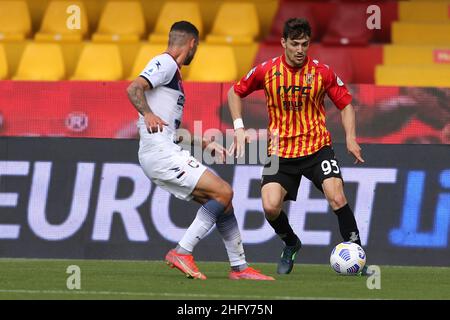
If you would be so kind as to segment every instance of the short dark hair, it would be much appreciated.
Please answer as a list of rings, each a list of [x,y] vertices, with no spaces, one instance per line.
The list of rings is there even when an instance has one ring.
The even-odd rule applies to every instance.
[[[309,23],[306,19],[302,18],[291,18],[286,21],[284,25],[283,34],[283,38],[287,40],[288,38],[293,39],[298,39],[302,38],[306,36],[311,37],[311,27]]]
[[[197,28],[191,23],[187,21],[177,21],[179,22],[175,22],[171,27],[170,32],[175,31],[185,32],[189,34],[191,34],[196,38],[198,39],[199,35],[199,32]]]

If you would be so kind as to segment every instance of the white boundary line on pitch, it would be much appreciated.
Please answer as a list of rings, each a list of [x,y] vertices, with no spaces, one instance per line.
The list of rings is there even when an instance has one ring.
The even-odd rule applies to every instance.
[[[75,290],[71,291],[67,290],[30,290],[20,289],[12,290],[0,289],[0,293],[25,294],[59,294],[92,295],[111,295],[134,296],[142,296],[155,297],[159,296],[168,297],[176,297],[199,298],[207,298],[230,299],[236,298],[243,299],[290,300],[355,300],[351,298],[320,297],[306,297],[284,296],[269,296],[247,295],[235,295],[199,294],[194,294],[182,293],[178,294],[174,293],[168,293],[160,292],[162,293],[150,292],[131,292],[109,291],[81,291]]]

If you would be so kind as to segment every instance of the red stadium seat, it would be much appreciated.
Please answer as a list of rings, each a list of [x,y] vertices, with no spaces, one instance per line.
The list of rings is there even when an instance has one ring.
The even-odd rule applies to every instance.
[[[357,46],[325,46],[317,43],[313,43],[310,48],[308,54],[311,58],[316,59],[323,63],[330,65],[343,81],[347,83],[374,83],[374,74],[376,65],[382,64],[383,60],[383,45]],[[258,52],[255,58],[253,66],[283,54],[284,50],[280,44],[266,44],[261,44]]]
[[[254,63],[253,65],[257,65],[268,60],[279,56],[284,53],[284,50],[279,43],[269,44],[264,44],[264,43],[260,45],[258,52],[255,58]]]
[[[312,30],[312,40],[320,38],[320,35],[317,29],[317,24],[310,4],[306,2],[307,3],[297,2],[283,2],[279,7],[272,24],[271,30],[268,36],[265,41],[270,44],[275,43],[280,43],[280,39],[283,33],[283,28],[285,21],[293,17],[297,17],[306,18],[309,22],[311,26]]]
[[[313,44],[310,49],[307,55],[313,59],[317,59],[320,62],[329,65],[344,82],[349,83],[353,81],[353,74],[352,57],[347,47],[325,47],[318,44]],[[280,44],[262,44],[258,52],[254,62],[254,66],[275,57],[279,56],[284,53],[284,50]]]
[[[312,45],[308,53],[311,58],[319,60],[320,63],[324,63],[330,66],[343,82],[348,83],[353,82],[353,75],[352,58],[348,51],[341,47],[332,47],[334,48],[319,46],[321,45]]]
[[[349,3],[340,3],[330,21],[333,21],[329,25],[326,33],[322,40],[323,44],[330,45],[367,45],[373,37],[373,31],[368,29],[366,25],[366,21],[368,16],[366,12],[367,4]]]

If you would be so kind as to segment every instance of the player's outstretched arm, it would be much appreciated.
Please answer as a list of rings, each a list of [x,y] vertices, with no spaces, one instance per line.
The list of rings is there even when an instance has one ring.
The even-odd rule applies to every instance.
[[[361,148],[356,140],[356,129],[355,112],[353,106],[349,103],[345,108],[341,110],[341,114],[342,122],[345,132],[346,136],[346,144],[348,152],[352,154],[355,158],[355,164],[365,162],[361,154]]]
[[[156,132],[163,129],[163,126],[169,125],[153,113],[150,108],[146,100],[144,92],[147,90],[151,89],[150,84],[146,80],[141,77],[137,77],[127,88],[128,97],[130,101],[138,112],[143,115],[147,127],[150,133]]]

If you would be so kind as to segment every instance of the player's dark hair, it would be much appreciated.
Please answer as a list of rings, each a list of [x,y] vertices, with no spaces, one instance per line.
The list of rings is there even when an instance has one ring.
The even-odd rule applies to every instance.
[[[311,37],[311,27],[309,23],[306,19],[302,18],[291,18],[286,21],[284,25],[283,33],[283,37],[286,41],[288,38],[293,39],[300,39],[306,36]]]
[[[191,23],[187,21],[177,21],[179,22],[175,22],[171,27],[170,32],[174,31],[178,31],[187,33],[192,35],[196,38],[198,39],[199,37],[199,32],[197,28]]]

